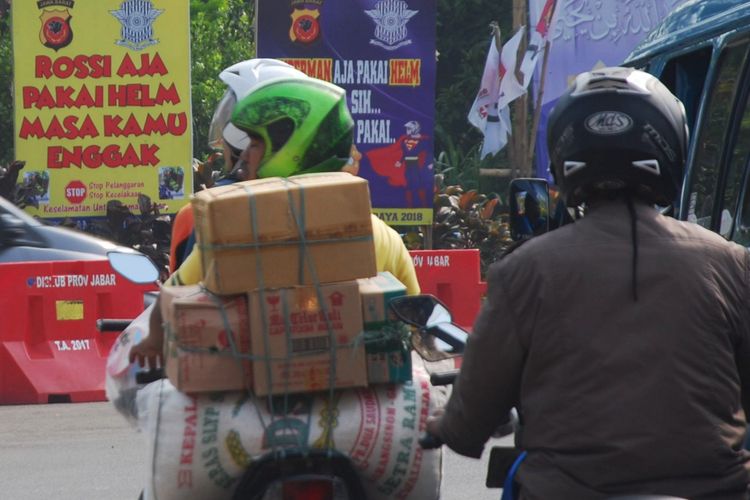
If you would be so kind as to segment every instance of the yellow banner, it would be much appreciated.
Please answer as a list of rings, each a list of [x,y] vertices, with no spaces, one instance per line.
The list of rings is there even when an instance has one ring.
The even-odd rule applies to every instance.
[[[372,212],[389,225],[400,226],[412,226],[431,225],[433,220],[433,210],[428,208],[422,209],[407,209],[385,208],[373,208]]]
[[[39,0],[14,3],[12,10],[15,88],[15,157],[26,162],[22,181],[34,191],[39,207],[27,209],[34,215],[51,218],[104,216],[108,200],[117,200],[137,211],[137,194],[145,194],[174,214],[192,194],[192,138],[190,96],[189,2],[160,0]]]

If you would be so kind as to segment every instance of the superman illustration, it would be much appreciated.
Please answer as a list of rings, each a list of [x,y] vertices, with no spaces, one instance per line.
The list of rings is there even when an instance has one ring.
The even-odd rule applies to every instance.
[[[401,135],[394,143],[380,148],[373,149],[365,153],[375,173],[387,179],[389,186],[405,188],[405,202],[407,208],[415,208],[414,194],[418,197],[418,207],[430,207],[427,195],[427,189],[431,184],[432,165],[427,165],[428,149],[430,145],[429,137],[421,132],[421,127],[419,122],[412,120],[405,124],[405,134]]]

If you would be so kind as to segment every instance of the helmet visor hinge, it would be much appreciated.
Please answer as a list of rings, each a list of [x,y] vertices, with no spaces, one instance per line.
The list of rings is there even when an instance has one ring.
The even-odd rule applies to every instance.
[[[635,167],[643,170],[657,176],[661,176],[661,171],[660,166],[658,161],[654,159],[649,160],[645,160],[633,161],[632,164]]]
[[[569,176],[583,168],[587,165],[585,162],[573,161],[565,161],[563,165],[563,173],[565,177]]]

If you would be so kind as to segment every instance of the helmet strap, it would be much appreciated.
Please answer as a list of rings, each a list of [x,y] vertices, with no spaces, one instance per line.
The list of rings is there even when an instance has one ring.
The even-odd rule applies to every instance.
[[[233,165],[231,170],[228,175],[229,178],[240,180],[245,180],[247,177],[249,172],[247,164],[244,159],[240,157],[235,160],[234,155],[231,159]]]
[[[637,225],[637,216],[633,200],[633,194],[628,191],[625,195],[625,201],[629,212],[631,225],[632,253],[632,289],[633,299],[636,303],[638,301],[637,286],[637,274],[638,252]]]

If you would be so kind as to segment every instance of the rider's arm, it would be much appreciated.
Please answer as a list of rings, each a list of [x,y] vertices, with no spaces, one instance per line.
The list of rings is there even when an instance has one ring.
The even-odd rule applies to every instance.
[[[172,227],[170,246],[170,254],[169,267],[170,273],[174,273],[174,271],[180,267],[185,258],[189,253],[193,241],[194,218],[192,209],[192,205],[188,203],[181,208],[175,216]]]
[[[190,253],[185,259],[178,269],[171,275],[166,284],[170,286],[180,286],[196,284],[202,280],[202,263],[201,250],[196,244]]]
[[[499,425],[505,422],[512,407],[517,406],[524,353],[517,328],[518,322],[505,289],[500,269],[492,267],[488,281],[488,296],[481,309],[467,342],[460,373],[439,424],[439,435],[446,444],[459,454],[477,458],[481,456],[485,443]]]
[[[408,295],[420,294],[420,289],[412,259],[399,234],[376,216],[372,214],[373,234],[377,268],[378,272],[388,271],[406,286]]]

